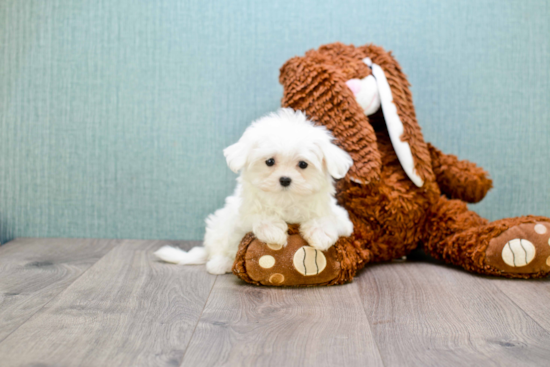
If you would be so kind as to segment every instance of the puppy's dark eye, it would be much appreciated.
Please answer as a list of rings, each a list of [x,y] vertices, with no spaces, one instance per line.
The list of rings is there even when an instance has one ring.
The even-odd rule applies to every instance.
[[[308,163],[307,163],[304,161],[300,161],[298,164],[298,166],[302,169],[306,169],[308,167]]]
[[[275,164],[275,160],[272,158],[269,159],[265,161],[265,162],[267,166],[273,166]]]

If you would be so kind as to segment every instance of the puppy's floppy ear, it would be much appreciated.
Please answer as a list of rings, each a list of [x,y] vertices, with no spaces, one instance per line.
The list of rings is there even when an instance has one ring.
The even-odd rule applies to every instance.
[[[243,136],[238,142],[224,149],[224,155],[226,158],[227,163],[229,167],[233,172],[238,173],[245,165],[247,161],[247,157],[250,150],[248,142]]]
[[[336,179],[340,179],[344,177],[347,173],[350,168],[353,164],[353,160],[347,152],[330,142],[330,138],[325,141],[321,141],[319,145],[323,154],[327,169],[329,174]]]

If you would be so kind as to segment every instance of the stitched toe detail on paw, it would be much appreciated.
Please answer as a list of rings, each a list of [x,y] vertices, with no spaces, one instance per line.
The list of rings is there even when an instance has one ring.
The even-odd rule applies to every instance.
[[[325,255],[320,251],[312,247],[308,246],[303,246],[296,252],[293,258],[293,264],[295,269],[301,274],[305,276],[309,276],[316,275],[320,274],[325,268],[327,263]]]
[[[502,258],[504,262],[508,265],[512,267],[522,267],[527,265],[532,262],[535,257],[536,253],[536,249],[534,245],[529,241],[525,239],[514,239],[508,242],[507,242],[502,251]]]
[[[544,271],[550,272],[550,264],[547,260],[550,256],[550,222],[540,222],[536,223],[524,223],[510,228],[490,241],[489,245],[486,251],[486,258],[487,264],[505,272],[528,274]]]

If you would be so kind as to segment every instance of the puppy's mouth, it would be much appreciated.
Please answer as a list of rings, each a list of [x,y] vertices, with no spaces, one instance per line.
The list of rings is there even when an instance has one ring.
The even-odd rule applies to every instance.
[[[279,184],[275,185],[272,183],[261,183],[255,186],[265,193],[286,195],[290,195],[307,196],[315,192],[314,187],[306,183],[292,182],[292,184],[285,186]]]
[[[262,191],[266,193],[287,193],[291,191],[292,191],[292,185],[290,186],[284,187],[280,185],[274,186],[276,185],[268,184],[261,184],[256,186]]]
[[[280,186],[274,190],[266,190],[270,192],[283,193],[289,193],[291,190],[291,186],[286,186],[286,187],[278,185]]]

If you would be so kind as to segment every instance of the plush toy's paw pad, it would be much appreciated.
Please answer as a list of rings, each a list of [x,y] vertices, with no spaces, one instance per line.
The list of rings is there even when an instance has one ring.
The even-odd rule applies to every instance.
[[[327,261],[325,256],[322,251],[321,251],[309,246],[303,246],[294,254],[293,261],[294,268],[302,275],[307,276],[317,275],[323,271],[327,265]]]
[[[527,265],[531,263],[535,257],[536,252],[536,248],[529,240],[516,238],[506,243],[502,251],[502,258],[504,262],[508,265],[512,267],[522,267]]]
[[[524,223],[510,228],[495,238],[491,240],[487,249],[486,254],[487,263],[492,266],[505,272],[529,274],[544,271],[550,271],[550,222],[539,222],[535,223]]]

